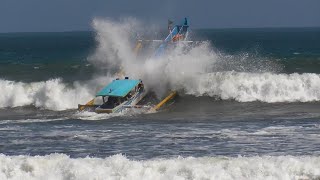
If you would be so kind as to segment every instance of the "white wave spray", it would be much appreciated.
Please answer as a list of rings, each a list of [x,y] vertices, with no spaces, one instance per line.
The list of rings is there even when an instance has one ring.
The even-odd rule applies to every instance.
[[[255,179],[259,180],[272,179],[318,179],[320,176],[320,157],[304,156],[299,157],[291,156],[285,156],[239,157],[235,158],[225,157],[180,158],[147,160],[143,161],[136,161],[130,160],[120,154],[103,159],[97,158],[86,158],[70,159],[67,155],[59,154],[53,154],[45,156],[10,156],[0,155],[0,179],[25,179],[29,180],[46,179],[53,179],[57,180],[62,179],[128,179],[135,179],[139,180],[146,179],[160,180],[169,179],[175,179],[179,180],[190,179],[198,180],[203,179]]]
[[[212,96],[216,96],[222,99],[233,99],[242,102],[254,101],[273,102],[294,102],[299,101],[304,102],[320,100],[320,95],[319,91],[320,85],[320,76],[317,74],[282,74],[276,73],[280,66],[270,61],[266,61],[262,58],[251,57],[246,54],[237,58],[214,51],[208,42],[203,42],[193,46],[189,46],[181,43],[161,57],[156,58],[152,57],[145,59],[137,59],[135,54],[131,50],[132,43],[129,43],[129,35],[132,34],[134,28],[142,25],[134,23],[137,21],[118,23],[108,20],[94,20],[94,26],[98,34],[97,39],[100,45],[92,61],[93,62],[104,62],[107,64],[119,64],[127,74],[127,75],[143,79],[147,86],[161,96],[169,89],[179,90],[192,95],[201,96],[205,95]],[[108,52],[108,54],[119,54],[113,57],[122,57],[120,58],[105,58],[109,56],[101,56],[102,52]],[[115,45],[118,47],[110,51]]]

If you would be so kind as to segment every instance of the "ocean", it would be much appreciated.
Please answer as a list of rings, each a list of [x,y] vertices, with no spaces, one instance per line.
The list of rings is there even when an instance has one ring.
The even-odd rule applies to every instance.
[[[12,33],[0,33],[0,179],[254,179],[320,179],[320,28],[272,28],[250,29],[191,29],[188,39],[197,41],[191,44],[180,44],[170,50],[162,58],[154,59],[152,53],[157,44],[146,44],[141,55],[136,56],[133,51],[137,38],[164,38],[164,32],[151,29],[147,32],[141,30],[141,26],[131,22],[114,22],[107,20],[94,20],[92,32]],[[77,111],[77,105],[87,103],[97,91],[116,77],[116,73],[120,68],[130,77],[142,79],[147,89],[153,92],[158,99],[149,99],[148,105],[153,105],[166,95],[169,90],[177,90],[179,95],[176,99],[158,112],[151,113],[143,110],[129,110],[119,114],[98,114]]]

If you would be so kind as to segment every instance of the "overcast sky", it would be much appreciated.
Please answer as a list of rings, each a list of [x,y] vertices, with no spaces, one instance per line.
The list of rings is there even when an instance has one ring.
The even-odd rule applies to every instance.
[[[56,0],[0,0],[0,32],[29,32],[56,31],[91,30],[91,22],[94,17],[106,17],[116,19],[124,17],[134,17],[144,22],[165,26],[168,18],[178,21],[185,16],[190,18],[191,22],[192,28],[241,28],[264,27],[320,27],[320,0],[156,0]]]

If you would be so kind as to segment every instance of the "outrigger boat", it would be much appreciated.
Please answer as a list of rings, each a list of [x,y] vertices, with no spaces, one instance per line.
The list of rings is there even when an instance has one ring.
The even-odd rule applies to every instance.
[[[114,80],[97,93],[95,98],[87,103],[86,105],[78,105],[78,110],[82,111],[83,110],[92,111],[98,113],[119,113],[128,108],[137,108],[142,106],[135,106],[145,97],[146,93],[144,86],[141,80],[130,79],[127,77],[124,79],[118,79]],[[100,100],[101,104],[95,104]]]
[[[121,112],[125,109],[130,108],[139,108],[144,107],[136,105],[145,97],[146,93],[147,93],[141,80],[135,80],[127,78],[121,80],[119,79],[114,80],[100,91],[96,95],[96,97],[84,105],[78,105],[78,110],[81,111],[85,110],[94,112],[99,113],[117,113]],[[185,18],[182,24],[178,25],[172,26],[172,21],[168,20],[168,27],[169,33],[164,40],[138,40],[134,51],[138,54],[142,47],[142,42],[161,42],[160,46],[155,51],[154,57],[158,57],[164,54],[166,50],[170,47],[170,45],[175,43],[180,42],[192,43],[194,41],[187,41],[188,33],[189,23],[187,18]],[[177,91],[171,91],[168,96],[159,103],[150,109],[155,111],[161,108],[165,104],[167,103],[177,95]],[[102,103],[97,103],[99,98]]]

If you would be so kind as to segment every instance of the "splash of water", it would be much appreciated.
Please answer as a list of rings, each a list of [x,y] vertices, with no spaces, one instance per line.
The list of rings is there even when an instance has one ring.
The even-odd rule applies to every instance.
[[[160,96],[164,95],[169,89],[179,90],[188,94],[199,96],[206,95],[213,96],[217,96],[223,99],[234,99],[241,102],[254,101],[273,102],[316,101],[320,100],[320,93],[318,93],[319,75],[315,74],[280,74],[276,72],[281,71],[281,66],[275,62],[267,60],[256,55],[252,55],[245,53],[234,56],[224,54],[212,48],[209,42],[203,42],[191,46],[183,43],[173,46],[162,57],[150,57],[139,61],[128,46],[128,36],[132,31],[134,25],[125,23],[115,26],[111,21],[95,20],[95,28],[98,33],[108,36],[118,37],[109,43],[110,46],[114,40],[121,44],[118,50],[123,58],[111,59],[122,65],[123,70],[129,75],[143,79],[148,88],[154,91]],[[107,45],[106,38],[97,38],[99,44]],[[107,46],[99,47],[98,54],[102,51],[106,52]],[[112,35],[118,33],[119,29],[127,31],[120,31],[120,34],[128,34],[125,36],[118,36]],[[107,28],[111,25],[117,28]],[[105,29],[109,29],[108,33],[105,33]],[[129,27],[130,31],[123,27]],[[126,36],[127,40],[121,38]],[[99,58],[95,61],[102,61]]]

